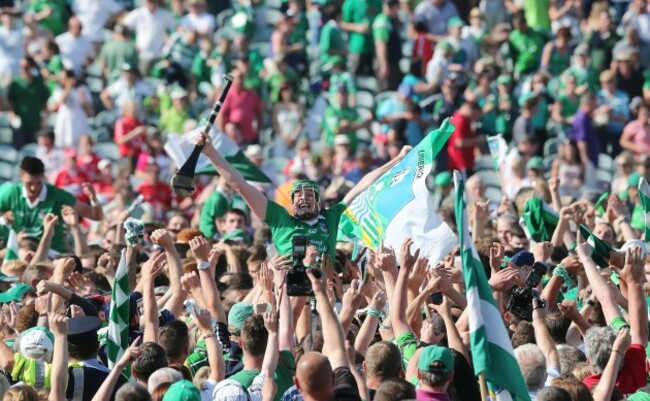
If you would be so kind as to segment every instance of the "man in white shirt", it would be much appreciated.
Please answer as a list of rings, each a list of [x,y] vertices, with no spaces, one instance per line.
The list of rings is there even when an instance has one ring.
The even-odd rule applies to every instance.
[[[415,8],[414,12],[416,21],[426,23],[428,28],[428,32],[436,43],[443,40],[448,33],[447,22],[453,17],[458,17],[459,15],[456,5],[450,0],[424,0]]]
[[[182,27],[185,28],[195,30],[199,35],[209,37],[213,34],[216,27],[216,21],[215,17],[206,11],[206,4],[205,0],[189,0],[188,4],[189,6],[189,12],[183,19],[181,23]]]
[[[23,46],[24,38],[21,30],[14,26],[13,16],[8,13],[1,13],[0,18],[0,87],[6,86],[11,82],[11,78],[19,73],[19,62],[23,55]]]
[[[44,128],[37,133],[37,141],[38,145],[35,156],[41,160],[45,167],[45,176],[50,177],[59,167],[63,165],[64,159],[64,155],[62,150],[55,147],[55,135],[52,128]]]
[[[150,97],[154,95],[154,90],[139,78],[137,70],[135,66],[127,63],[122,67],[123,73],[122,77],[103,90],[99,96],[107,110],[117,109],[120,113],[125,104],[130,100],[135,100],[141,110],[145,98]]]
[[[92,42],[86,37],[82,35],[82,23],[76,16],[72,16],[68,23],[68,31],[56,37],[55,41],[59,47],[60,52],[65,68],[72,69],[77,77],[81,76],[84,67],[90,64],[95,56],[95,51]]]
[[[83,26],[82,36],[83,35],[96,44],[104,41],[104,28],[109,19],[114,15],[122,11],[123,7],[122,5],[113,0],[74,0],[72,4],[72,9],[74,13],[81,22]]]
[[[149,70],[160,56],[169,32],[175,28],[175,21],[172,13],[164,9],[160,8],[159,0],[145,0],[144,5],[130,12],[123,20],[124,25],[135,31],[136,37],[136,47],[139,53],[140,63],[140,71],[144,76],[148,74]]]

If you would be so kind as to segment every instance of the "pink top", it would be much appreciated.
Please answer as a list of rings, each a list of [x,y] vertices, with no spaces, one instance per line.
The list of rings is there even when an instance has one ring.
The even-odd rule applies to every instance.
[[[633,133],[631,139],[635,145],[641,148],[650,149],[650,126],[642,124],[639,120],[635,120],[630,122],[625,126],[624,131],[628,131]],[[635,159],[643,155],[635,152]]]
[[[240,124],[242,131],[242,135],[247,142],[257,142],[259,134],[258,131],[259,127],[256,127],[256,123],[262,112],[262,105],[258,96],[254,90],[241,88],[241,90],[233,88],[229,93],[227,98],[220,112],[223,117],[224,124],[230,122]]]

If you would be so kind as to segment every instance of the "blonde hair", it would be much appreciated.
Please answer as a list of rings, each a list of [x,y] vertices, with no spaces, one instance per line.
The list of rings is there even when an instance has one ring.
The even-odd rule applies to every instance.
[[[571,373],[576,379],[582,382],[585,378],[589,376],[593,373],[588,363],[584,362],[577,364],[574,368]]]
[[[12,387],[4,394],[2,401],[38,401],[39,399],[37,391],[33,387],[24,385]]]

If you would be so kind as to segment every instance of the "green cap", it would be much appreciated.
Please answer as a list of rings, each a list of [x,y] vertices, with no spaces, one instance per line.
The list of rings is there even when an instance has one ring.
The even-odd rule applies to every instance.
[[[0,303],[8,303],[21,300],[27,291],[29,291],[31,287],[26,284],[22,283],[14,286],[9,290],[3,293],[0,293]]]
[[[449,20],[447,24],[448,28],[457,27],[461,27],[465,25],[465,24],[461,18],[457,16],[455,16],[450,19]]]
[[[642,391],[633,394],[627,397],[627,401],[650,401],[650,394],[646,392]]]
[[[530,158],[527,163],[526,166],[527,169],[540,170],[544,170],[544,166],[542,157],[537,156],[533,156],[535,157]]]
[[[628,182],[627,180],[628,187],[638,187],[640,181],[642,176],[641,175],[640,173],[636,172],[634,172],[628,176]]]
[[[448,373],[454,371],[454,362],[455,358],[453,353],[448,349],[450,348],[434,345],[430,345],[423,349],[419,357],[418,366],[419,370],[427,372],[436,372],[440,371],[444,373]]]
[[[240,334],[242,326],[247,318],[251,316],[254,312],[253,305],[247,302],[240,302],[233,305],[230,310],[228,314],[228,327],[229,331],[233,334]]]
[[[201,401],[201,396],[199,391],[193,384],[193,383],[187,380],[182,380],[172,384],[168,389],[163,398],[163,401]]]
[[[452,176],[450,172],[446,171],[436,174],[434,182],[436,187],[446,186],[452,184]]]
[[[321,194],[321,190],[320,185],[313,181],[311,180],[306,179],[302,180],[298,180],[293,183],[291,187],[291,191],[290,192],[292,200],[293,198],[294,193],[301,189],[306,188],[310,188],[314,190],[319,198],[320,198]]]
[[[606,210],[608,198],[609,198],[610,194],[609,192],[604,192],[598,199],[594,205],[594,209],[595,209],[598,216],[603,216]]]
[[[512,83],[512,79],[511,75],[507,74],[502,74],[498,77],[497,82],[499,84],[510,84]]]
[[[241,229],[237,229],[223,235],[222,240],[224,241],[228,240],[238,242],[247,242],[247,237],[246,233],[242,230]]]

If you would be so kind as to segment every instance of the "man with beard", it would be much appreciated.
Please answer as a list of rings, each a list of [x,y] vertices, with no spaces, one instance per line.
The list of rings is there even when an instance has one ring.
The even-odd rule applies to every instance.
[[[195,145],[203,146],[203,152],[210,160],[217,170],[220,176],[239,192],[254,213],[267,223],[270,227],[274,244],[281,255],[290,254],[292,247],[292,238],[296,235],[303,235],[307,236],[309,243],[317,248],[319,253],[327,253],[334,257],[339,220],[341,215],[353,199],[404,157],[410,148],[405,147],[398,157],[366,175],[345,197],[343,201],[328,208],[321,208],[322,195],[320,185],[310,180],[298,180],[291,187],[291,214],[285,209],[271,200],[266,198],[258,189],[247,183],[243,176],[220,155],[211,143],[208,135],[203,132],[196,136]]]

